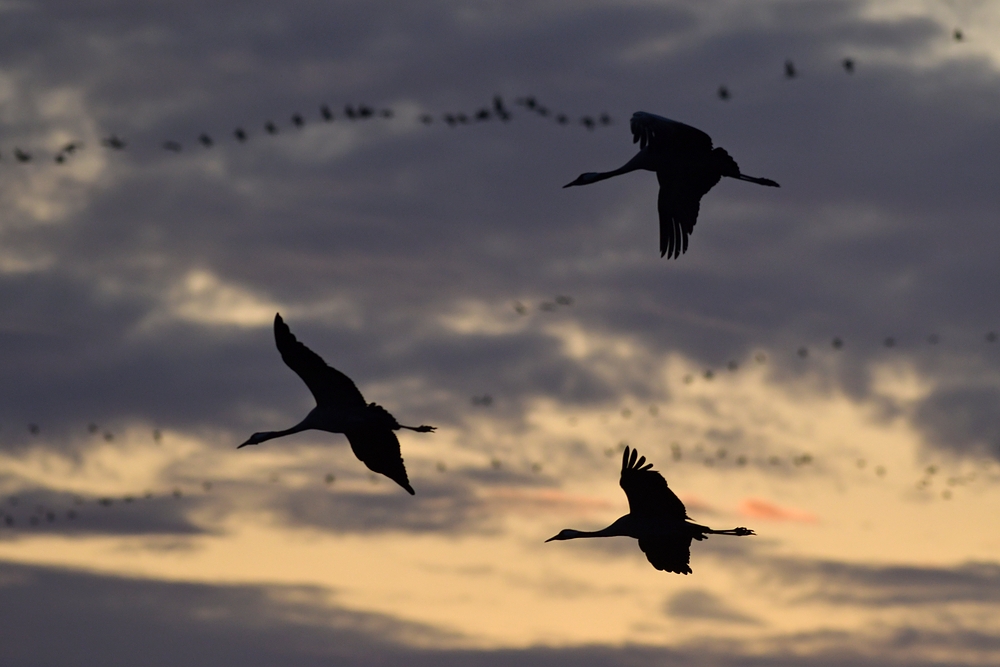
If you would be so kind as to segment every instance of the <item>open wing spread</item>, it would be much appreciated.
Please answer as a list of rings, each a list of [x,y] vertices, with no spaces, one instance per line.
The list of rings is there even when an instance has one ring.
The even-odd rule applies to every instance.
[[[372,471],[384,475],[397,483],[414,496],[414,491],[410,485],[402,457],[399,441],[391,429],[374,426],[366,426],[350,430],[345,433],[356,456]]]
[[[649,146],[659,150],[680,151],[685,152],[692,151],[696,152],[712,150],[712,140],[706,133],[694,127],[653,114],[640,111],[634,113],[630,121],[630,127],[633,137],[633,143],[639,143],[641,150]]]
[[[637,452],[626,447],[623,456],[620,484],[629,501],[630,514],[639,517],[651,517],[662,518],[680,522],[687,519],[686,509],[683,503],[669,488],[666,481],[660,473],[651,469],[653,464],[646,464],[646,457],[638,457]]]
[[[690,574],[692,571],[690,567],[690,551],[691,537],[676,537],[669,539],[643,538],[639,539],[639,547],[646,555],[649,562],[658,570],[682,574]]]
[[[342,373],[326,364],[321,357],[297,340],[279,314],[275,316],[274,329],[276,344],[284,362],[302,379],[310,390],[318,404],[332,405],[341,408],[364,408],[366,404],[362,395],[352,380]]]
[[[689,237],[696,223],[700,208],[700,199],[720,180],[720,176],[716,175],[710,177],[676,176],[670,176],[657,172],[660,187],[658,197],[658,210],[660,230],[660,245],[661,257],[677,258],[687,250]]]

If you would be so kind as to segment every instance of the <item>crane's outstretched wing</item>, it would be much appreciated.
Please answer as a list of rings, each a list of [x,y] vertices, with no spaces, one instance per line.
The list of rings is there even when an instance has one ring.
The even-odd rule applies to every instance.
[[[630,121],[630,127],[633,137],[633,143],[639,143],[641,150],[649,146],[659,150],[705,152],[712,150],[712,140],[706,133],[694,127],[653,114],[640,111],[634,113]]]
[[[379,426],[367,426],[349,430],[345,433],[356,456],[372,471],[384,475],[397,483],[411,494],[415,496],[415,492],[410,485],[402,457],[399,441],[393,431]]]
[[[635,516],[664,518],[676,521],[683,521],[687,519],[686,509],[683,503],[669,488],[666,481],[660,473],[651,469],[653,464],[645,464],[645,457],[638,457],[637,452],[626,447],[623,456],[620,485],[625,492],[629,502],[630,514]]]
[[[326,364],[321,357],[297,340],[279,314],[276,314],[274,325],[275,342],[283,360],[305,383],[310,390],[318,404],[334,405],[340,408],[364,408],[366,404],[362,395],[353,382],[344,374]]]
[[[691,537],[678,537],[674,539],[667,539],[645,538],[639,539],[639,547],[646,555],[648,561],[658,570],[682,574],[690,574],[692,571],[690,567],[690,551]]]
[[[721,178],[717,175],[709,176],[702,174],[697,177],[687,176],[683,177],[671,176],[658,172],[657,174],[660,185],[657,204],[660,230],[660,245],[661,257],[677,258],[687,250],[689,237],[696,223],[700,208],[700,200]]]

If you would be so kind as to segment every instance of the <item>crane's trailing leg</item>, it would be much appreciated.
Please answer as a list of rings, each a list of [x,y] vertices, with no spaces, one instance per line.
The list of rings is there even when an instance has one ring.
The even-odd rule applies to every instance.
[[[771,187],[781,187],[778,183],[770,179],[747,176],[747,175],[740,174],[734,177],[734,178],[748,182]]]
[[[708,530],[706,533],[713,534],[741,536],[756,535],[753,530],[743,527],[739,527],[729,530]]]
[[[423,433],[432,432],[436,430],[436,427],[432,426],[424,425],[417,427],[408,426],[404,425],[400,425],[400,428],[407,429],[418,432]]]

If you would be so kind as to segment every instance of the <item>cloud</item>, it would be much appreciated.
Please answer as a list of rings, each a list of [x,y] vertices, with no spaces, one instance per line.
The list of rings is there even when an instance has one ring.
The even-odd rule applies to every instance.
[[[679,619],[716,621],[723,623],[746,624],[754,625],[759,624],[759,620],[735,610],[729,606],[722,600],[708,591],[691,589],[677,593],[670,597],[664,606],[664,611],[668,616]]]
[[[808,523],[814,523],[818,521],[817,517],[812,513],[792,508],[785,508],[765,500],[757,498],[747,498],[740,502],[739,511],[743,516],[776,521],[790,521]]]
[[[778,578],[792,590],[799,589],[798,600],[820,600],[833,604],[873,607],[909,607],[924,605],[929,607],[953,603],[973,603],[991,607],[996,603],[1000,580],[1000,567],[995,563],[969,563],[955,567],[884,566],[817,560],[779,558],[770,562],[767,567],[768,574]]]

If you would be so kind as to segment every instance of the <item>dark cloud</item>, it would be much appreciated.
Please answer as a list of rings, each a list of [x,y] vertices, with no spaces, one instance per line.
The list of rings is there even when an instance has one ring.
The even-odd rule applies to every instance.
[[[208,532],[205,528],[190,521],[187,514],[204,508],[206,504],[204,497],[174,496],[173,492],[126,495],[88,496],[56,492],[44,489],[26,489],[5,496],[0,501],[0,536],[9,538],[28,537],[43,533],[54,533],[72,535],[102,534],[111,535],[167,535],[186,537]]]
[[[767,576],[778,579],[796,593],[798,601],[821,600],[828,603],[874,607],[910,607],[924,605],[932,607],[949,603],[976,603],[993,607],[1000,598],[1000,567],[995,563],[971,563],[955,567],[881,566],[829,561],[785,559],[780,558],[768,562],[765,569]]]
[[[915,410],[914,423],[921,429],[932,446],[960,455],[1000,457],[1000,427],[996,420],[997,409],[1000,404],[1000,388],[967,386],[963,387],[947,387],[936,389],[926,398],[920,401]]]
[[[975,631],[936,632],[917,626],[900,627],[884,638],[868,640],[830,631],[773,638],[762,655],[759,647],[744,652],[738,643],[695,645],[674,649],[633,646],[480,650],[445,650],[414,647],[462,639],[425,625],[400,621],[387,616],[349,610],[330,602],[328,592],[309,587],[227,586],[156,582],[5,563],[0,565],[0,585],[5,601],[0,608],[0,632],[6,664],[16,667],[74,664],[83,667],[236,663],[249,666],[279,664],[301,666],[336,664],[349,665],[405,664],[416,667],[520,664],[539,667],[578,666],[711,664],[726,667],[875,667],[879,665],[913,665],[920,667],[942,664],[910,653],[914,648],[959,649],[969,658],[949,660],[949,665],[982,664],[980,658],[996,650],[997,636]],[[825,647],[818,651],[791,650],[816,645]],[[872,655],[872,651],[898,651],[894,654]]]
[[[687,590],[674,594],[664,605],[664,611],[668,616],[680,619],[717,621],[722,623],[745,624],[757,625],[759,620],[735,610],[718,597],[707,591],[701,590]]]

